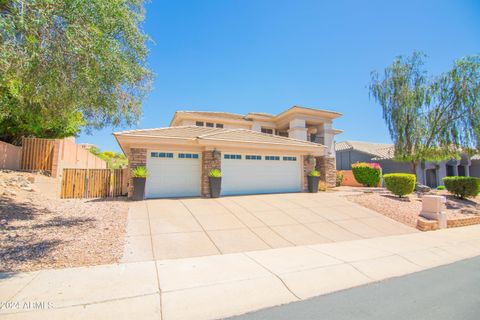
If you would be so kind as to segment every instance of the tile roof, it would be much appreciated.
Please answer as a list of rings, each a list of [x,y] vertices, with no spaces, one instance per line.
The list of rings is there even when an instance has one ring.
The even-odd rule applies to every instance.
[[[176,111],[176,113],[187,114],[198,115],[202,116],[215,117],[233,119],[245,119],[244,115],[226,112],[222,112],[202,111]]]
[[[227,141],[250,142],[255,143],[278,144],[288,145],[303,146],[322,146],[319,144],[307,141],[300,140],[269,134],[259,132],[246,129],[227,129],[220,132],[215,132],[199,136],[200,139],[219,140]]]
[[[245,120],[250,121],[249,116],[261,116],[265,117],[274,118],[278,117],[292,110],[302,110],[307,111],[320,112],[333,115],[336,118],[342,115],[341,113],[333,111],[322,109],[314,108],[299,106],[294,106],[280,113],[275,115],[266,113],[258,112],[251,112],[245,115],[233,113],[225,112],[201,111],[196,111],[184,110],[176,111],[175,114],[189,114],[199,116],[214,117],[230,119],[241,120]]]
[[[369,142],[353,141],[343,141],[335,144],[335,151],[353,150],[365,153],[372,155],[372,160],[386,160],[394,158],[394,144],[373,143]],[[480,160],[480,154],[478,154],[471,156],[470,160]]]
[[[147,129],[132,130],[119,132],[114,133],[114,135],[119,135],[142,136],[153,136],[158,137],[173,138],[194,139],[201,135],[210,133],[219,132],[226,130],[226,129],[206,127],[194,126],[179,126],[175,127],[170,127]]]
[[[228,129],[193,126],[178,126],[176,127],[170,127],[149,129],[133,130],[113,133],[116,136],[134,136],[139,137],[143,136],[147,137],[170,138],[187,139],[194,140],[199,139],[224,141],[258,143],[269,144],[279,144],[293,146],[316,147],[324,147],[324,146],[316,143],[284,137],[263,133],[245,129]]]
[[[353,150],[369,154],[376,158],[377,160],[384,159],[389,159],[393,158],[394,154],[394,144],[377,143],[357,141],[346,141],[340,142],[335,144],[335,151]]]

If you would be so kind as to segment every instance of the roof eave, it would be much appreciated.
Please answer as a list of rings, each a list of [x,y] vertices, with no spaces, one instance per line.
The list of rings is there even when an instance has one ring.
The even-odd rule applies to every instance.
[[[248,148],[256,148],[274,150],[286,150],[299,152],[303,152],[316,153],[320,155],[324,154],[326,150],[325,146],[320,144],[311,146],[307,145],[303,146],[299,145],[280,143],[274,143],[254,141],[243,141],[223,139],[200,138],[197,140],[200,145],[207,146],[219,146],[223,145],[228,146],[236,146]]]

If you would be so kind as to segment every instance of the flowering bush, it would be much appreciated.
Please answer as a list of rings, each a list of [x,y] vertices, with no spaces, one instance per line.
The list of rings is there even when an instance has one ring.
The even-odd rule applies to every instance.
[[[381,166],[377,163],[370,163],[361,162],[352,164],[352,171],[356,181],[365,186],[370,187],[375,187],[379,184],[381,176]]]

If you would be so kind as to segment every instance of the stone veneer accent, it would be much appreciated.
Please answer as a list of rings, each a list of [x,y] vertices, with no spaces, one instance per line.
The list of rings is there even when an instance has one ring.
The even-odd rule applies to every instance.
[[[476,224],[480,224],[480,216],[472,216],[470,217],[451,219],[447,220],[447,228],[453,228],[467,226]],[[417,221],[417,229],[424,231],[431,231],[439,229],[438,220],[429,220],[422,217],[419,217]]]
[[[203,197],[210,197],[209,177],[208,176],[210,170],[215,169],[221,169],[221,156],[219,159],[215,159],[214,154],[213,156],[213,151],[206,151],[202,152],[202,165],[201,180],[202,178],[201,185],[201,193]]]
[[[331,188],[336,186],[336,162],[335,157],[323,156],[319,157],[316,157],[316,168],[320,173],[320,181],[323,181],[326,185],[327,187]]]
[[[315,159],[313,156],[309,161],[309,157],[308,155],[304,155],[303,157],[304,179],[303,187],[303,191],[306,192],[308,191],[308,175],[314,168],[315,170]]]
[[[131,198],[133,195],[133,178],[130,173],[131,170],[137,167],[142,166],[146,166],[147,153],[147,149],[143,148],[131,148],[130,151],[128,159],[129,176],[128,183],[128,198]]]

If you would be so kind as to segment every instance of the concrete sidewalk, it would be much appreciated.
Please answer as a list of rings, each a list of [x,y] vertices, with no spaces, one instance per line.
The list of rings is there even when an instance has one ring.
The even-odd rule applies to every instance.
[[[6,319],[132,319],[216,319],[295,301],[368,283],[399,276],[480,255],[480,225],[468,227],[431,232],[304,246],[174,260],[152,261],[90,267],[50,270],[28,273],[0,274],[0,315]]]

